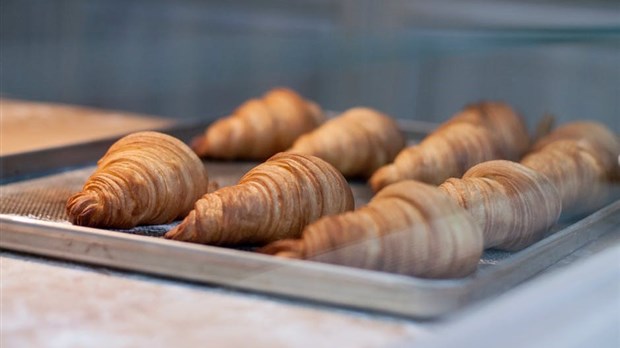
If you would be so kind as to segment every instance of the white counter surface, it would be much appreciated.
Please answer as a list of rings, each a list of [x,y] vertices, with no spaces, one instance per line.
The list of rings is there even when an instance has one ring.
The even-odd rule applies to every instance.
[[[330,308],[230,290],[113,271],[23,255],[3,252],[0,257],[2,347],[157,347],[168,346],[181,347],[206,346],[229,347],[320,347],[328,346],[351,347],[381,347],[413,340],[429,332],[424,324],[411,321]]]

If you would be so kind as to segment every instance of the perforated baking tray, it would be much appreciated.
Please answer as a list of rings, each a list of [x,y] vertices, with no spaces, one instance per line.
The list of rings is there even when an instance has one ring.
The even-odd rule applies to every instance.
[[[576,250],[608,233],[618,233],[620,222],[620,200],[612,201],[601,210],[578,221],[566,221],[556,226],[548,237],[526,249],[515,253],[487,250],[481,258],[477,272],[467,278],[448,280],[430,280],[301,260],[286,260],[255,253],[248,249],[233,249],[199,245],[163,239],[162,235],[175,224],[139,227],[129,230],[106,230],[75,226],[68,223],[64,207],[68,196],[80,190],[87,177],[94,169],[93,164],[116,138],[105,141],[18,155],[2,162],[4,183],[0,188],[0,247],[7,249],[180,279],[220,285],[342,306],[421,318],[440,316],[507,290],[542,271]],[[211,179],[223,186],[234,184],[243,174],[257,164],[252,162],[205,162]],[[364,182],[350,182],[358,208],[367,202],[373,194]],[[204,125],[186,125],[169,130],[171,134],[186,140]],[[404,124],[412,142],[429,130],[415,124]],[[30,164],[38,156],[44,156],[48,160]]]

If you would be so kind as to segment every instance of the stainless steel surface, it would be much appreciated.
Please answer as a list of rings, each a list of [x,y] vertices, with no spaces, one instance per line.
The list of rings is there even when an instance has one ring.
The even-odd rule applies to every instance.
[[[0,240],[0,247],[14,250],[165,276],[181,279],[211,283],[245,289],[261,291],[328,303],[415,316],[432,316],[461,307],[466,303],[468,288],[459,281],[450,280],[432,281],[304,261],[284,260],[264,255],[241,251],[92,229],[5,215],[0,217],[0,227],[3,231]]]
[[[0,247],[8,249],[175,278],[210,283],[362,309],[378,311],[413,317],[435,317],[454,311],[474,302],[503,292],[543,270],[580,247],[608,232],[620,222],[620,200],[606,208],[497,264],[467,278],[456,280],[428,280],[306,261],[284,260],[250,252],[213,247],[75,226],[65,223],[41,221],[19,216],[0,215]]]

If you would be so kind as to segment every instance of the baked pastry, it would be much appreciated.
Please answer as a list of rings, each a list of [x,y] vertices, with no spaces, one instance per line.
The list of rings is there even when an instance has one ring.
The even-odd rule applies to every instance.
[[[540,151],[549,144],[561,140],[571,140],[582,143],[586,143],[596,151],[600,160],[604,166],[608,176],[611,180],[616,180],[620,179],[620,138],[611,130],[601,123],[594,121],[573,121],[560,126],[534,143],[528,154]]]
[[[462,179],[451,178],[438,187],[416,181],[406,180],[390,185],[379,191],[367,205],[352,212],[325,217],[306,227],[300,239],[289,239],[274,242],[258,250],[263,253],[282,257],[303,259],[429,278],[449,278],[466,276],[476,270],[483,248],[498,248],[508,250],[518,250],[539,240],[557,221],[561,208],[560,198],[553,184],[543,175],[515,162],[497,160],[476,165],[468,171]]]
[[[389,186],[377,193],[367,205],[352,212],[325,217],[306,227],[300,239],[291,239],[274,242],[258,251],[264,253],[283,257],[305,259],[329,263],[429,278],[446,278],[466,276],[475,270],[483,250],[483,237],[482,230],[470,215],[436,187],[415,181],[406,180]]]
[[[541,239],[557,221],[562,210],[560,195],[551,181],[545,176],[519,163],[503,160],[495,160],[478,164],[467,171],[462,178],[451,178],[440,185],[439,189],[447,193],[452,199],[469,212],[480,225],[483,231],[485,248],[493,248],[512,251],[521,249],[528,246]]]
[[[396,155],[405,145],[405,138],[399,130],[395,121],[388,116],[370,108],[358,107],[348,110],[335,118],[328,121],[313,131],[299,137],[288,151],[298,153],[313,155],[321,158],[333,165],[342,172],[345,177],[369,177],[376,169],[392,161]]]
[[[313,102],[304,99],[292,90],[284,88],[276,88],[266,93],[262,98],[248,100],[236,109],[230,116],[217,120],[206,129],[204,133],[193,140],[191,146],[194,151],[200,156],[221,159],[243,159],[264,160],[277,153],[288,149],[299,136],[312,130],[321,124],[324,118],[321,108]]]
[[[131,228],[139,225],[168,223],[187,214],[191,209],[195,201],[207,192],[208,186],[207,172],[202,162],[188,146],[174,137],[159,132],[145,131],[130,134],[122,138],[112,145],[103,157],[98,161],[96,170],[87,180],[81,192],[77,193],[68,199],[66,209],[70,221],[77,225],[108,228]]]
[[[486,161],[497,159],[518,160],[529,147],[529,137],[524,123],[520,116],[506,104],[498,102],[483,102],[468,106],[425,138],[419,144],[405,148],[396,157],[394,162],[378,169],[371,177],[370,184],[375,192],[392,183],[407,179],[411,179],[437,185],[451,177],[459,177],[468,169],[476,164]]]
[[[226,187],[205,195],[195,203],[195,207],[180,224],[165,234],[165,238],[198,243],[218,245],[262,244],[285,238],[297,238],[305,226],[325,215],[337,214],[354,208],[353,196],[350,187],[340,172],[328,163],[314,156],[285,153],[280,153],[252,169],[241,178],[237,185]]]
[[[620,141],[614,133],[601,124],[591,121],[582,121],[569,123],[558,128],[542,138],[533,145],[533,149],[522,159],[521,163],[530,168],[547,176],[556,187],[562,199],[563,213],[568,216],[581,214],[595,210],[605,202],[610,182],[620,178]]]

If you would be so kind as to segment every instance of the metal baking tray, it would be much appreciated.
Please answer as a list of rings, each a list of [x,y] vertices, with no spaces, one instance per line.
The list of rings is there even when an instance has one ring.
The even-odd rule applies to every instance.
[[[453,312],[481,300],[501,293],[543,271],[576,250],[608,233],[618,233],[620,222],[620,200],[612,201],[597,212],[578,221],[566,221],[555,227],[548,237],[524,250],[514,253],[486,250],[475,273],[463,279],[431,280],[302,260],[289,260],[255,253],[248,249],[233,249],[166,240],[160,237],[173,225],[146,226],[128,230],[116,231],[74,226],[65,220],[64,205],[69,195],[78,191],[94,168],[94,164],[116,138],[94,142],[1,158],[2,178],[0,201],[0,248],[173,278],[260,292],[339,306],[416,318],[433,318]],[[233,184],[257,162],[218,162],[206,161],[206,165],[211,179],[223,186]],[[165,131],[184,140],[199,132],[206,125],[186,124]],[[373,194],[364,182],[351,183],[358,208],[370,199]],[[402,126],[413,142],[429,131],[428,125],[403,122]]]

